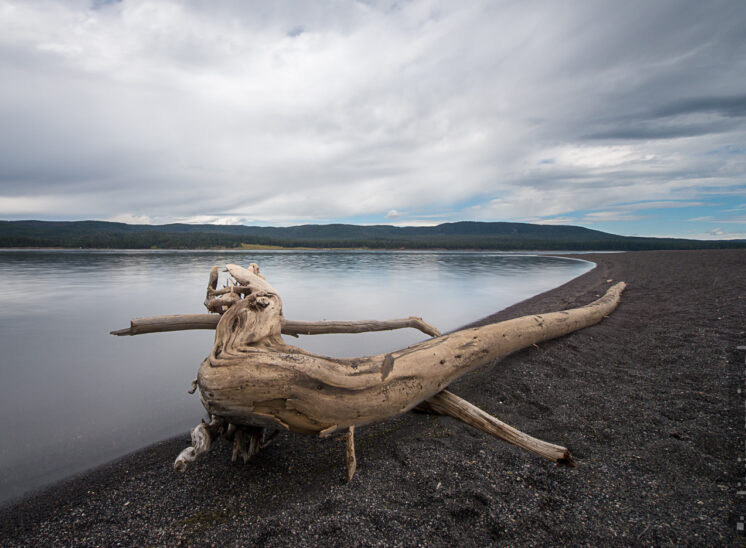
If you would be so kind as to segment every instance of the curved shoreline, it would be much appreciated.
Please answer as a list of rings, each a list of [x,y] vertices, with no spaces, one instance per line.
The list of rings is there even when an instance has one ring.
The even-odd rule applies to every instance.
[[[735,494],[739,451],[743,437],[743,403],[734,399],[743,363],[736,346],[744,344],[746,250],[583,254],[598,266],[565,284],[473,323],[479,325],[522,315],[558,310],[590,302],[611,280],[629,282],[619,310],[596,326],[515,354],[496,364],[477,370],[451,386],[453,391],[530,434],[568,446],[580,464],[574,472],[560,469],[447,418],[408,414],[358,431],[358,473],[351,485],[344,484],[344,442],[284,434],[247,466],[230,464],[230,447],[220,444],[183,476],[170,470],[174,456],[188,444],[186,435],[173,438],[36,493],[0,510],[0,537],[5,545],[55,544],[231,544],[386,545],[437,544],[659,544],[684,541],[731,545],[739,541],[735,520],[746,510]]]
[[[211,348],[214,331],[129,339],[114,339],[106,334],[109,329],[130,324],[124,321],[146,309],[150,313],[191,311],[195,309],[167,288],[162,296],[156,286],[161,282],[173,289],[175,278],[195,289],[203,282],[197,264],[203,264],[206,273],[213,264],[236,262],[225,255],[184,254],[191,268],[180,273],[181,253],[140,253],[145,262],[118,259],[112,267],[128,273],[106,282],[91,277],[87,285],[90,291],[104,290],[113,297],[129,295],[120,306],[134,312],[123,315],[113,312],[105,327],[94,319],[101,316],[93,300],[85,299],[71,314],[51,301],[47,311],[61,321],[59,328],[40,325],[36,338],[19,324],[37,313],[31,307],[18,314],[6,311],[4,338],[9,365],[15,360],[20,348],[35,348],[36,340],[61,337],[62,345],[27,352],[23,361],[5,372],[6,389],[17,386],[3,403],[6,416],[22,412],[0,458],[0,508],[24,495],[85,472],[188,430],[204,415],[198,398],[184,395],[191,378],[189,370],[200,362],[204,348]],[[362,317],[388,317],[393,308],[404,317],[415,312],[451,329],[569,280],[592,267],[591,263],[530,255],[411,253],[366,254],[356,259],[355,254],[318,254],[283,258],[276,254],[243,254],[235,260],[257,260],[275,275],[294,281],[282,291],[294,291],[302,283],[306,268],[321,261],[331,268],[318,276],[345,285],[320,298],[328,305],[309,295],[291,298],[292,315],[312,319],[318,316],[318,306],[338,311],[323,313],[331,317],[346,317],[356,302],[368,310]],[[371,354],[420,342],[425,337],[412,330],[383,335],[287,339],[291,343],[335,356]],[[39,265],[53,272],[63,267],[62,279],[54,274],[40,280],[37,300],[64,281],[70,265],[109,264],[92,252],[31,252],[9,262],[11,281],[28,265]],[[53,395],[60,412],[48,418],[32,413],[30,396],[44,389]],[[152,370],[142,358],[142,349],[150,347],[167,361]],[[368,296],[390,280],[394,287],[380,302],[367,302]],[[354,263],[351,272],[334,274],[334,265]],[[423,289],[417,279],[420,266],[430,270],[422,274],[429,289]],[[79,339],[85,332],[85,347],[91,346],[78,361],[75,356],[83,348]],[[71,390],[55,391],[55,384],[72,382]],[[402,303],[391,302],[391,293],[401,293]],[[154,272],[143,270],[139,264],[158,265]],[[85,393],[95,377],[97,393]],[[447,301],[434,302],[430,295],[443,295]],[[441,268],[457,268],[457,272],[438,274]],[[106,382],[114,374],[123,384]],[[133,289],[125,285],[136,281],[139,285]],[[93,355],[107,356],[99,363]],[[363,279],[355,280],[355,272],[362,273]],[[456,296],[460,285],[465,295]],[[132,408],[133,398],[142,403]],[[149,298],[133,304],[147,293]],[[18,337],[8,336],[19,328]],[[172,305],[152,305],[155,301]],[[370,285],[374,277],[382,280]]]

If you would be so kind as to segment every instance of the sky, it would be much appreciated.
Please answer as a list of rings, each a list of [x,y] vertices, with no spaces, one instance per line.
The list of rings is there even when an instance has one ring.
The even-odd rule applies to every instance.
[[[0,219],[97,220],[161,224],[174,222],[267,225],[345,222],[360,224],[430,225],[465,220],[579,225],[616,234],[714,239],[746,238],[746,3],[709,1],[400,1],[294,1],[0,0]]]

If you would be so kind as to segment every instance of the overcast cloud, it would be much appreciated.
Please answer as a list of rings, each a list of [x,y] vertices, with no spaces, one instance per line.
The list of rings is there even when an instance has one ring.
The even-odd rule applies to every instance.
[[[197,222],[267,224],[335,222],[418,224],[470,219],[577,224],[618,233],[718,238],[746,237],[746,4],[742,2],[675,2],[321,1],[311,2],[10,1],[0,0],[0,219],[103,219],[130,222]]]

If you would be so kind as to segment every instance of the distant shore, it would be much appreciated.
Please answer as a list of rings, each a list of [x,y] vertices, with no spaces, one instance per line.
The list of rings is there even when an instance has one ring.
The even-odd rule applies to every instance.
[[[185,434],[41,491],[0,511],[0,543],[4,546],[51,545],[290,545],[359,546],[376,545],[648,545],[677,544],[738,545],[745,537],[736,529],[746,507],[735,491],[742,471],[736,459],[744,457],[744,402],[736,389],[743,384],[744,352],[738,349],[746,343],[746,250],[636,252],[580,255],[598,267],[562,286],[480,320],[477,324],[574,307],[591,301],[613,282],[628,282],[620,307],[600,324],[517,353],[496,364],[482,367],[451,385],[451,390],[527,433],[568,446],[579,464],[576,469],[560,468],[448,418],[411,413],[358,431],[358,472],[351,484],[344,484],[344,441],[283,434],[247,465],[230,464],[230,446],[220,443],[182,476],[170,468],[176,454],[190,443]]]
[[[235,247],[224,247],[188,248],[148,248],[82,247],[0,247],[0,251],[95,251],[120,252],[174,251],[182,252],[197,251],[273,251],[278,250],[285,251],[289,250],[312,251],[343,251],[376,250],[374,249],[362,247],[358,248],[339,248],[317,247],[292,247],[271,245],[255,244],[242,244],[241,246]],[[390,251],[387,249],[381,249],[378,251]],[[439,251],[437,250],[426,250],[429,251]]]
[[[578,226],[548,225],[527,223],[459,221],[430,226],[359,225],[351,224],[320,224],[274,227],[270,226],[173,224],[161,225],[130,224],[104,221],[42,221],[34,220],[0,221],[0,247],[47,247],[93,249],[189,249],[193,250],[257,248],[264,249],[359,249],[394,250],[398,249],[524,251],[532,250],[561,251],[570,249],[588,251],[604,249],[617,251],[646,250],[746,248],[746,241],[730,240],[698,240],[616,235]]]
[[[0,247],[0,252],[7,251],[83,251],[106,252],[211,252],[228,251],[232,252],[249,251],[330,251],[351,252],[355,251],[388,252],[406,251],[413,252],[440,252],[459,253],[457,252],[528,254],[535,253],[561,255],[600,253],[623,253],[625,250],[607,250],[599,249],[586,251],[569,249],[563,250],[539,249],[502,249],[444,248],[382,248],[360,247],[293,247],[245,244],[240,247],[183,248],[91,248],[69,247]]]

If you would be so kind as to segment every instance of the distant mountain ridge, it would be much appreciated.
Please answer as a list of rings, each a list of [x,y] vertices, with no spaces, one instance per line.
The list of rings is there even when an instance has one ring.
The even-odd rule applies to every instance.
[[[402,227],[387,225],[356,225],[344,224],[302,225],[286,227],[267,227],[236,225],[194,225],[190,224],[138,225],[101,221],[0,221],[0,247],[51,247],[137,249],[150,248],[177,249],[237,248],[243,246],[266,246],[326,248],[419,249],[574,250],[692,249],[746,247],[746,242],[714,240],[708,241],[682,239],[620,236],[578,226],[540,225],[527,223],[462,221],[426,227]]]

